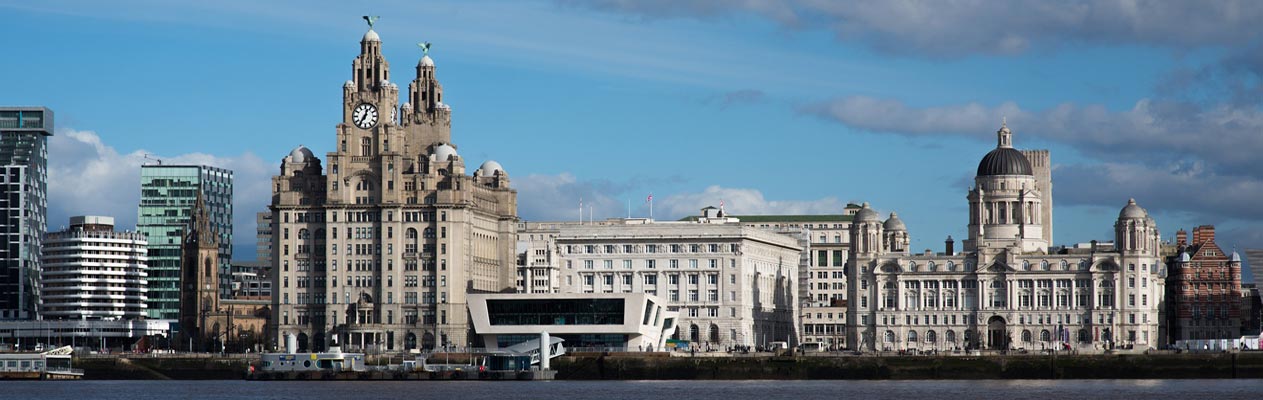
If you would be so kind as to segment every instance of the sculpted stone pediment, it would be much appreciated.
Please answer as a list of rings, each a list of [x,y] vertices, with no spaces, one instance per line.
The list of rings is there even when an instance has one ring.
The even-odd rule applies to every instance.
[[[993,264],[986,269],[986,272],[995,273],[1003,273],[1014,272],[1015,270],[1001,263],[998,262]]]

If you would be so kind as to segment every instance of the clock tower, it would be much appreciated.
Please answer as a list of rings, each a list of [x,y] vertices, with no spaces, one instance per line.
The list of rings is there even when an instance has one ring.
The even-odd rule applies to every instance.
[[[489,160],[466,172],[466,160],[451,141],[451,113],[426,42],[408,90],[408,102],[401,103],[399,88],[392,80],[379,35],[371,28],[376,19],[366,17],[371,26],[359,43],[359,53],[352,63],[352,77],[342,85],[342,117],[336,126],[336,147],[327,154],[327,172],[312,151],[300,145],[281,161],[280,174],[273,178],[273,295],[276,343],[285,343],[287,335],[296,337],[299,349],[321,351],[335,344],[346,350],[405,350],[476,344],[469,327],[466,294],[512,290],[516,280],[516,191],[510,187],[509,175],[499,163]]]

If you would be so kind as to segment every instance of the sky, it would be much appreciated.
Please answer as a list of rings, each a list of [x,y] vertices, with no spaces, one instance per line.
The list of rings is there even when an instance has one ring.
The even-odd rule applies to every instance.
[[[381,15],[375,26],[401,86],[413,78],[419,42],[428,40],[453,118],[451,137],[471,168],[491,158],[505,166],[519,195],[519,215],[526,220],[578,219],[580,199],[596,219],[648,215],[647,195],[653,194],[655,219],[678,219],[722,200],[730,214],[840,213],[848,202],[868,202],[881,213],[897,212],[909,228],[914,250],[942,248],[945,236],[966,237],[967,192],[979,159],[993,148],[1002,118],[1013,131],[1015,147],[1051,150],[1056,245],[1111,240],[1118,212],[1132,197],[1156,219],[1165,240],[1203,223],[1216,225],[1219,245],[1226,249],[1263,247],[1263,29],[1263,8],[1250,1],[854,1],[782,0],[328,1],[0,1],[0,37],[5,37],[0,105],[46,105],[55,111],[57,129],[50,141],[49,229],[60,229],[70,215],[113,215],[122,229],[135,227],[140,165],[149,157],[230,168],[235,171],[234,259],[254,257],[254,215],[270,202],[269,180],[290,150],[301,144],[321,155],[333,150],[342,90],[366,27],[362,15]]]

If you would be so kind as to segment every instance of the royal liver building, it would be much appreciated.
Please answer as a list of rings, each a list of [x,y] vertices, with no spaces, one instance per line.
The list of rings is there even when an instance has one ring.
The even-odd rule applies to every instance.
[[[360,52],[352,64],[352,77],[343,86],[342,120],[336,127],[336,151],[327,154],[327,173],[312,152],[301,145],[283,159],[280,174],[273,178],[274,314],[279,344],[293,334],[301,349],[322,350],[337,343],[346,349],[391,350],[470,345],[466,293],[513,290],[515,274],[516,192],[509,187],[509,177],[496,161],[488,161],[470,175],[450,136],[451,108],[446,104],[433,60],[426,54],[417,62],[415,79],[408,85],[408,101],[400,105],[399,87],[391,81],[389,65],[381,53],[382,42],[371,26],[360,43]]]
[[[894,214],[884,222],[866,202],[850,226],[851,248],[847,264],[848,290],[847,341],[864,350],[1051,349],[1101,350],[1118,346],[1155,347],[1163,341],[1160,326],[1165,274],[1159,253],[1160,234],[1152,218],[1132,200],[1126,204],[1115,223],[1115,241],[1051,248],[1051,185],[1047,151],[1019,151],[1012,147],[1012,132],[1005,126],[998,131],[998,145],[979,162],[974,186],[967,194],[969,205],[968,238],[963,241],[963,252],[955,252],[949,236],[945,253],[910,253],[908,229]]]

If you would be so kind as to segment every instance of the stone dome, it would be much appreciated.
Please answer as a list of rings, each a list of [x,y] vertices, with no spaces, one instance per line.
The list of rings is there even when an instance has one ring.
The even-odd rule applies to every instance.
[[[424,55],[418,62],[418,66],[430,67],[434,67],[435,66],[434,62],[431,57],[428,56],[428,55]]]
[[[1187,252],[1182,252],[1179,257],[1179,262],[1184,263],[1190,262],[1191,258]]]
[[[1243,260],[1242,259],[1238,252],[1234,251],[1231,256],[1230,258],[1230,262],[1240,262]]]
[[[344,83],[344,87],[349,87],[347,88],[354,87],[354,83],[352,80],[348,80]]]
[[[488,160],[481,165],[478,171],[484,176],[494,176],[497,171],[503,174],[507,174],[499,163],[493,160]]]
[[[1134,199],[1129,199],[1127,204],[1120,212],[1119,219],[1144,219],[1148,217],[1147,212],[1136,203]]]
[[[897,215],[896,213],[892,212],[890,215],[889,219],[886,220],[883,225],[883,229],[890,231],[905,231],[907,230],[905,225]]]
[[[865,202],[861,205],[861,209],[855,214],[854,220],[857,222],[881,222],[880,217],[875,211],[870,208],[869,203]]]
[[[439,145],[434,147],[431,154],[433,155],[435,160],[441,162],[449,161],[452,156],[458,156],[455,148],[445,143]]]
[[[1000,147],[991,151],[984,156],[980,162],[977,169],[977,176],[1020,175],[1033,175],[1031,164],[1024,154],[1017,150],[1010,147]]]
[[[290,162],[301,163],[315,159],[314,155],[309,149],[301,145],[296,148],[290,152],[289,156]]]
[[[364,42],[381,42],[380,38],[374,30],[370,29],[370,30],[366,32],[362,40]]]

